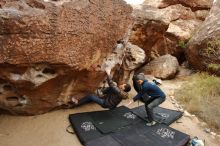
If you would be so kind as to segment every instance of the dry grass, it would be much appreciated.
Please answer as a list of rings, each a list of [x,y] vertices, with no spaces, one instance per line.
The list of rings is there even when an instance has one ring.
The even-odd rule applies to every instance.
[[[220,79],[219,77],[211,76],[205,73],[198,73],[188,78],[187,80],[191,82],[189,82],[183,85],[183,87],[175,92],[175,97],[176,97],[178,101],[184,105],[185,109],[192,113],[193,113],[206,122],[211,126],[217,129],[218,131],[220,128]]]

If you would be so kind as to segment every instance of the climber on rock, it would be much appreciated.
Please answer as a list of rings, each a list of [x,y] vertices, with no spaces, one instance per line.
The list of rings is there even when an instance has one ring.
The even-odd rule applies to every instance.
[[[94,94],[85,96],[85,97],[80,100],[78,100],[74,97],[71,97],[73,103],[78,106],[89,102],[94,102],[98,104],[104,108],[113,109],[124,99],[128,98],[128,93],[131,89],[131,86],[128,84],[121,84],[117,86],[117,84],[112,81],[110,73],[111,70],[110,69],[106,69],[107,76],[107,80],[109,87],[102,89],[102,97],[99,96]]]

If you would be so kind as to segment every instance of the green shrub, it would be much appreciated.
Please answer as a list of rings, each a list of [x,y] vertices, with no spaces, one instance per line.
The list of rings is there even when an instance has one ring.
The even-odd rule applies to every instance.
[[[203,54],[209,57],[212,55],[213,56],[217,56],[218,55],[217,51],[220,46],[220,40],[219,39],[215,39],[215,40],[208,41],[205,48],[202,50],[202,54]]]
[[[183,85],[183,87],[175,92],[175,96],[179,102],[183,104],[186,110],[197,115],[197,116],[205,121],[211,126],[216,127],[214,128],[220,129],[220,79],[219,77],[211,76],[205,73],[198,73],[194,75],[193,75],[187,79],[187,83]]]
[[[187,47],[187,43],[185,41],[181,40],[178,42],[178,46],[184,49],[188,48]]]
[[[208,69],[215,71],[216,71],[220,70],[220,64],[214,64],[212,63],[208,65]]]

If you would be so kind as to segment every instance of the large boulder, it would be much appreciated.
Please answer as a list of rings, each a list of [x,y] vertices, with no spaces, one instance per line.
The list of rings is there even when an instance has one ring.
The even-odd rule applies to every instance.
[[[196,5],[198,9],[194,10],[191,6],[191,4],[183,5],[183,1],[178,0],[178,1],[161,0],[149,1],[145,1],[143,5],[133,6],[134,8],[133,14],[135,18],[135,22],[132,33],[130,38],[130,42],[144,49],[146,54],[146,61],[148,62],[160,56],[167,54],[171,54],[176,57],[177,57],[180,62],[185,60],[184,55],[185,50],[187,41],[190,39],[195,32],[197,28],[201,25],[209,11],[210,6],[211,8],[210,0],[206,0],[207,4],[208,5],[204,4],[205,6]],[[184,3],[189,3],[188,1],[184,1]],[[190,0],[190,2],[194,3]]]
[[[219,21],[220,17],[220,1],[216,0],[211,10],[209,15],[206,19],[205,21],[199,29],[193,36],[190,40],[188,44],[187,53],[187,58],[190,64],[195,68],[201,70],[207,70],[211,72],[215,73],[220,76],[220,25]]]
[[[163,56],[162,56],[150,62],[143,67],[139,70],[137,71],[138,73],[141,72],[145,74],[149,74],[152,75],[157,78],[164,79],[170,79],[174,78],[178,70],[179,65],[178,61],[175,57],[168,54]]]
[[[14,113],[29,114],[39,114],[44,113],[55,108],[67,105],[70,100],[68,97],[73,96],[80,99],[85,95],[94,91],[105,78],[105,73],[101,70],[102,65],[113,52],[117,41],[125,38],[128,28],[132,23],[132,8],[122,0],[103,1],[101,0],[76,0],[62,1],[24,0],[1,0],[0,3],[0,92],[0,108]],[[122,50],[117,56],[119,61],[124,53]]]

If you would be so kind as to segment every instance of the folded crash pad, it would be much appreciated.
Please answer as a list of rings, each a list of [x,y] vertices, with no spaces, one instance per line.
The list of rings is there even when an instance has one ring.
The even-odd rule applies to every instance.
[[[84,144],[89,141],[100,137],[103,136],[101,133],[93,124],[92,118],[90,117],[89,113],[79,113],[75,114],[69,115],[69,120],[73,128],[81,143]]]
[[[168,125],[172,124],[175,121],[181,117],[182,117],[183,113],[178,111],[168,109],[160,107],[155,107],[153,113],[154,111],[154,118],[155,118],[154,120],[160,123],[162,123]],[[132,112],[141,118],[147,121],[147,116],[144,105],[142,106],[140,106],[132,109]]]
[[[118,107],[113,110],[95,111],[94,112],[78,113],[69,115],[69,120],[71,124],[81,143],[83,144],[89,141],[100,137],[107,133],[114,132],[131,124],[141,121],[141,119],[133,113],[131,112],[129,108],[123,106],[119,107]]]
[[[114,110],[109,110],[97,112],[93,112],[89,115],[92,117],[93,121],[93,123],[101,132],[106,134],[107,133],[114,132],[120,129],[121,128],[125,127],[129,125],[137,122],[141,120],[140,118],[130,111],[130,109],[124,106],[120,106],[122,107],[115,108]]]
[[[114,139],[111,135],[106,135],[108,136],[104,136],[94,140],[90,141],[89,142],[84,145],[86,146],[123,146],[121,144]]]
[[[190,138],[188,135],[171,128],[166,125],[162,124],[157,124],[150,127],[148,125],[147,127],[145,122],[141,122],[141,123],[135,125],[129,126],[117,132],[112,134],[112,136],[113,138],[124,146],[185,146],[188,142]]]

